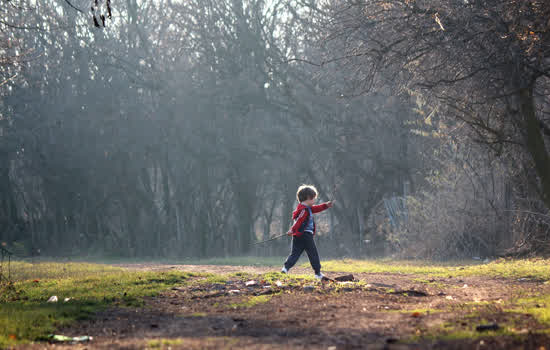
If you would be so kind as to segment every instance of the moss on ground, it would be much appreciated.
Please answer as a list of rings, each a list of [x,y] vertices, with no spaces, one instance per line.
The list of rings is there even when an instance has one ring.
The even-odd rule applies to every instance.
[[[526,259],[522,260],[500,259],[486,264],[479,262],[461,262],[441,263],[426,261],[370,260],[343,259],[345,260],[335,260],[323,261],[323,267],[324,271],[356,273],[384,273],[424,275],[436,277],[456,277],[483,276],[503,278],[550,281],[550,270],[548,267],[550,263],[550,259]]]
[[[260,295],[258,296],[252,296],[247,298],[247,299],[240,303],[234,303],[229,305],[229,307],[234,308],[249,308],[257,305],[260,304],[266,303],[270,301],[273,295]]]
[[[110,306],[139,306],[143,304],[143,297],[152,296],[175,285],[183,285],[192,274],[177,271],[169,272],[136,272],[97,264],[71,263],[37,263],[13,262],[11,272],[14,283],[2,285],[0,293],[0,348],[37,340],[43,340],[58,327],[67,325],[77,320],[87,318],[95,312]],[[58,302],[48,304],[47,300],[54,295],[58,297]],[[70,298],[66,303],[64,298]]]

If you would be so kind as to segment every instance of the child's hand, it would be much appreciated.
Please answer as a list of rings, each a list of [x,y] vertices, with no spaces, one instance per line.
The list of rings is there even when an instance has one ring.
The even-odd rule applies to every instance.
[[[333,201],[329,201],[326,203],[328,208],[331,208],[333,205]]]
[[[286,233],[288,236],[292,236],[292,231],[290,230]]]

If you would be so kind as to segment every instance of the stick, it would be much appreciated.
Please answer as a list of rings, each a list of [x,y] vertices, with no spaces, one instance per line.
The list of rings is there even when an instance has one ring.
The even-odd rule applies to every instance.
[[[266,240],[252,243],[253,245],[269,242],[285,236],[287,236],[287,235],[285,232],[284,234],[278,235]]]

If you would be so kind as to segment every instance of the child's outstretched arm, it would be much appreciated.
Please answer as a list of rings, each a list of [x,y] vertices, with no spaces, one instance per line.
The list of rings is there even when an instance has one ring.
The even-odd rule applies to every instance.
[[[316,213],[321,212],[331,207],[332,207],[332,201],[330,201],[317,205],[313,205],[311,208],[312,213]]]
[[[296,233],[301,226],[304,221],[305,221],[309,214],[307,210],[305,209],[303,209],[300,213],[292,227],[290,229],[287,233],[287,234],[291,235]]]

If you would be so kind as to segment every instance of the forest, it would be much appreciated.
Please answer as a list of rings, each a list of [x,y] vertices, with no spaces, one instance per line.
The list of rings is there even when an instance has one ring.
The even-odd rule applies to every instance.
[[[309,182],[318,187],[320,200],[336,200],[334,210],[320,219],[319,245],[331,256],[391,256],[439,259],[542,255],[548,251],[550,180],[548,85],[549,71],[549,5],[544,1],[455,0],[449,1],[307,0],[137,1],[2,0],[0,28],[0,242],[18,256],[214,257],[219,256],[281,254],[288,248],[282,239],[263,246],[254,243],[287,231],[298,185]]]
[[[308,349],[515,349],[545,350],[550,342],[550,119],[550,1],[537,0],[0,0],[0,349],[8,349]]]

